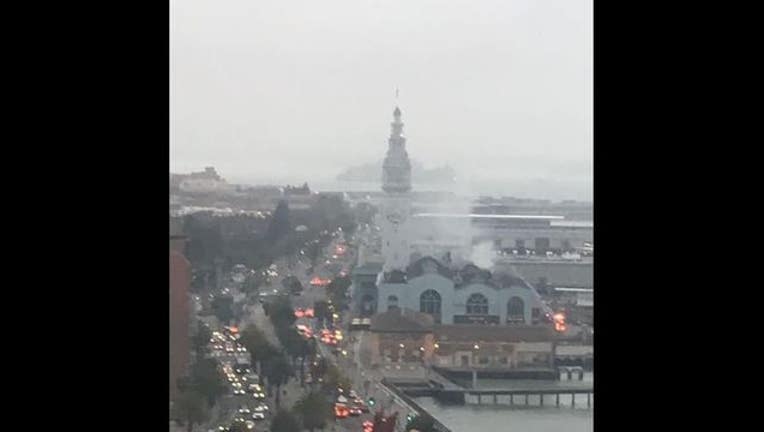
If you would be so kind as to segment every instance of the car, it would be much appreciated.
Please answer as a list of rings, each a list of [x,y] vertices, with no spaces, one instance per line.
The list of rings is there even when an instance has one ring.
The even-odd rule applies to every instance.
[[[349,411],[345,405],[341,404],[335,404],[334,410],[335,412],[335,418],[340,419],[347,418],[349,414]]]
[[[354,406],[349,409],[349,414],[352,416],[359,416],[362,414],[362,410],[358,407],[356,406]]]
[[[244,406],[240,407],[238,410],[239,415],[240,414],[250,414],[251,412],[251,411],[248,407]]]
[[[256,385],[260,383],[260,377],[256,374],[252,373],[248,373],[245,377],[241,378],[243,379],[252,385]]]
[[[255,423],[249,420],[248,419],[245,423],[247,429],[254,429],[255,425]]]
[[[256,407],[255,407],[254,411],[257,412],[268,412],[269,410],[269,408],[267,404],[261,403],[261,404]]]
[[[261,400],[265,398],[265,393],[261,387],[257,384],[251,384],[248,388],[248,390],[253,396],[256,400]]]
[[[265,414],[262,412],[256,412],[252,414],[252,418],[255,420],[264,420],[265,418]]]

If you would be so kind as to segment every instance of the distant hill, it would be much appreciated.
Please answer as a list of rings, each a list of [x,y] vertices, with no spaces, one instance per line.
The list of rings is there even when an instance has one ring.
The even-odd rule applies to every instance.
[[[416,184],[450,184],[455,182],[456,174],[455,170],[447,165],[430,169],[425,169],[422,164],[416,161],[412,161],[412,182]],[[383,161],[377,162],[351,167],[339,174],[336,178],[338,181],[355,182],[381,182]]]

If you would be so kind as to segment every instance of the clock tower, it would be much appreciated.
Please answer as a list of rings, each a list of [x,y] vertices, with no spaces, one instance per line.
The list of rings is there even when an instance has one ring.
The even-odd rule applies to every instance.
[[[409,241],[411,237],[409,232],[411,211],[410,193],[411,189],[411,166],[405,146],[406,140],[403,134],[403,124],[401,120],[401,111],[397,106],[393,112],[394,120],[391,124],[391,133],[388,143],[388,149],[383,163],[382,188],[385,193],[383,200],[379,223],[382,231],[382,252],[385,260],[383,271],[388,272],[395,270],[404,271],[409,264],[410,250]]]

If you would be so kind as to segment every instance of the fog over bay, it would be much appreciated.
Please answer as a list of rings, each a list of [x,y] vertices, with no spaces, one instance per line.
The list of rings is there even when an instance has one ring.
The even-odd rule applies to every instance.
[[[446,0],[324,0],[247,1],[171,0],[171,172],[186,172],[212,165],[229,181],[253,183],[268,182],[331,183],[346,167],[378,161],[384,157],[394,105],[399,104],[403,112],[408,154],[429,168],[449,164],[457,171],[460,187],[482,192],[492,187],[508,195],[591,200],[592,162],[592,0]]]

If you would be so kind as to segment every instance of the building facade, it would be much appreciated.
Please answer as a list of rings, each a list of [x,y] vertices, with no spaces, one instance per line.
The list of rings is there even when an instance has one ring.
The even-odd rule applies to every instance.
[[[378,224],[381,228],[383,237],[382,252],[385,259],[384,266],[385,271],[403,270],[409,264],[411,231],[410,227],[411,211],[411,166],[406,149],[406,140],[403,134],[403,123],[401,119],[401,111],[397,106],[393,112],[394,120],[391,124],[391,134],[388,140],[388,150],[383,163],[382,186],[384,193],[381,212],[378,218]]]
[[[372,318],[369,335],[363,341],[360,358],[365,366],[376,367],[393,364],[409,364],[422,365],[429,362],[434,349],[433,329],[433,320],[429,315],[401,308],[394,308],[389,311],[377,314]]]
[[[499,327],[475,326],[461,326],[446,325],[434,327],[434,351],[431,365],[453,371],[482,370],[553,370],[555,362],[555,333],[547,326],[517,326],[508,331]]]
[[[190,319],[190,310],[189,291],[191,279],[191,265],[182,252],[184,245],[184,237],[171,236],[170,261],[170,308],[169,312],[170,320],[170,397],[172,401],[177,393],[177,379],[185,375],[188,369],[190,353],[189,335]]]
[[[408,266],[405,272],[379,273],[376,284],[376,312],[383,312],[395,307],[406,308],[431,315],[436,324],[475,324],[506,325],[539,324],[543,322],[544,312],[540,299],[533,289],[522,280],[507,273],[492,273],[469,264],[460,269],[454,269],[431,257],[423,257]]]

